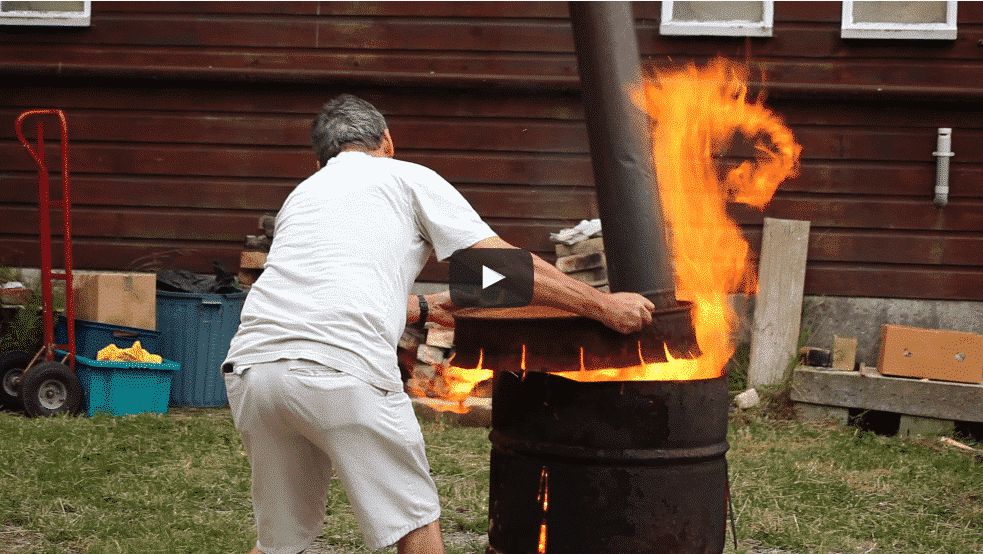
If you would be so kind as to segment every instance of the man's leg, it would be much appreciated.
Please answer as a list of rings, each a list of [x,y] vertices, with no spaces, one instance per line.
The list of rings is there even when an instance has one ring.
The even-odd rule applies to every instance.
[[[409,533],[397,542],[397,550],[399,554],[444,554],[444,549],[439,522],[438,520],[427,525],[414,530]]]

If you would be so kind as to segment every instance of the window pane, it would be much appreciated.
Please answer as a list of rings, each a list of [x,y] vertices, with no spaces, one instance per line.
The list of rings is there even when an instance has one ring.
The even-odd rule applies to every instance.
[[[892,23],[909,24],[946,23],[947,7],[947,2],[943,1],[853,1],[853,20],[857,23]]]
[[[673,12],[672,17],[673,21],[696,21],[701,22],[724,21],[732,21],[736,20],[745,21],[762,22],[764,18],[764,9],[763,2],[757,1],[748,2],[736,1],[675,1],[672,5]]]
[[[2,1],[0,4],[0,11],[4,12],[17,11],[46,12],[84,12],[85,6],[85,1]]]

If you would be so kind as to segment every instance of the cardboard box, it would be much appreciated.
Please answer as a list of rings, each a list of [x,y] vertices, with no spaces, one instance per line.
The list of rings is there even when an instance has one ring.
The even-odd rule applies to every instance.
[[[834,335],[833,339],[832,362],[833,369],[844,371],[854,371],[856,364],[856,354],[858,342],[857,339],[850,337],[842,337]]]
[[[881,346],[878,367],[880,374],[970,383],[983,383],[983,336],[972,333],[915,328],[892,325],[883,325],[881,335]]]
[[[75,318],[96,322],[152,330],[156,330],[156,275],[152,273],[84,273],[76,272],[73,276]]]

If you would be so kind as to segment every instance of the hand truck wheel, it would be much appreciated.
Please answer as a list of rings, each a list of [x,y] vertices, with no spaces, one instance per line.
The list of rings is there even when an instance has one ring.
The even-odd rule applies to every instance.
[[[19,392],[19,380],[22,376],[25,369],[32,360],[32,356],[22,351],[11,351],[0,355],[0,383],[2,387],[0,391],[0,406],[9,410],[18,410],[23,407]]]
[[[69,367],[54,361],[44,361],[33,366],[27,370],[21,378],[20,395],[26,413],[29,417],[50,416],[61,413],[76,415],[81,412],[82,398],[82,391],[77,379]]]

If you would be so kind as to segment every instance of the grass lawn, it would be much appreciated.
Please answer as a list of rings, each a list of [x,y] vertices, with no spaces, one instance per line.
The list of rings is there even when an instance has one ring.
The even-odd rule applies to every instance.
[[[0,412],[0,552],[5,554],[134,553],[246,554],[255,540],[249,495],[249,467],[227,409],[173,409],[169,414],[117,417],[29,419],[14,413]],[[765,411],[750,411],[732,418],[728,453],[740,553],[925,553],[966,554],[983,552],[983,465],[970,454],[928,438],[902,439],[876,435],[853,428],[778,420]],[[442,522],[449,552],[482,554],[486,544],[489,461],[488,429],[463,428],[438,421],[423,422],[432,468],[443,502]],[[340,486],[333,486],[323,536],[312,553],[366,553]],[[728,532],[727,552],[735,552]]]

